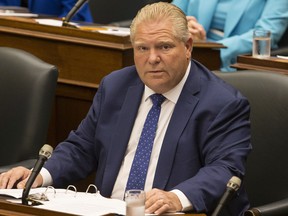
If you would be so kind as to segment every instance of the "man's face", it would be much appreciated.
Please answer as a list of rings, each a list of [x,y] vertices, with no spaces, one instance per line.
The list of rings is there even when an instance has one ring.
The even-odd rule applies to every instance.
[[[135,66],[142,81],[149,87],[157,93],[164,93],[175,87],[182,79],[185,73],[190,60],[192,48],[192,41],[191,37],[186,43],[184,43],[173,36],[171,22],[165,20],[159,21],[153,21],[142,23],[138,26],[135,35],[133,45]]]

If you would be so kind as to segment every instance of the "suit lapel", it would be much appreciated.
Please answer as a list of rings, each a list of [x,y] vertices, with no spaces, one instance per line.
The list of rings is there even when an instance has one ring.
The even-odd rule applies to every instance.
[[[153,184],[153,188],[165,189],[172,169],[178,143],[181,135],[191,117],[192,114],[199,100],[200,99],[194,95],[200,90],[199,83],[200,83],[198,75],[194,71],[191,73],[193,66],[191,66],[190,74],[184,86],[172,116],[168,127],[165,136],[160,153]]]
[[[224,30],[224,37],[228,37],[231,33],[239,21],[241,17],[244,12],[245,9],[249,3],[250,0],[240,0],[242,1],[237,0],[237,7],[233,6],[232,6],[230,10],[228,11],[225,25]]]
[[[119,115],[119,120],[114,134],[111,138],[111,143],[110,148],[115,148],[115,145],[117,145],[117,151],[113,150],[108,150],[109,154],[107,157],[107,163],[103,177],[103,189],[105,190],[105,194],[111,194],[116,179],[125,154],[130,136],[141,100],[144,87],[142,83],[141,85],[133,86],[128,89],[125,100],[123,106]]]
[[[198,22],[201,23],[206,31],[209,29],[211,22],[211,21],[213,17],[214,11],[216,7],[218,0],[209,0],[209,3],[207,1],[203,0],[199,0],[199,11],[201,11],[201,13],[198,13]],[[208,3],[209,5],[209,7],[207,7],[207,5]]]

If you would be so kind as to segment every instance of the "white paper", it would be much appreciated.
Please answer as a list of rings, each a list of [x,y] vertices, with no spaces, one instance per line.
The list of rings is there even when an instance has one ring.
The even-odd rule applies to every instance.
[[[31,189],[29,195],[34,194],[40,194],[44,193],[49,200],[47,201],[39,201],[44,205],[33,206],[36,208],[51,210],[73,214],[89,216],[99,216],[112,213],[124,215],[126,214],[126,203],[122,200],[106,198],[101,196],[99,192],[95,193],[77,192],[71,190],[61,189],[49,189],[43,187],[41,188]],[[23,189],[0,189],[0,195],[10,197],[9,201],[15,202],[19,201],[22,196]],[[12,197],[15,198],[15,201],[11,200]]]
[[[288,59],[288,56],[277,55],[278,58],[284,59]]]
[[[0,16],[4,16],[15,17],[38,17],[38,14],[28,13],[20,13],[4,12],[0,12]]]
[[[121,36],[129,36],[130,34],[130,30],[131,29],[122,27],[106,26],[100,26],[98,27],[102,29],[94,31],[97,32],[105,34]],[[40,24],[54,26],[60,27],[63,25],[63,21],[59,20],[51,19],[35,19],[36,22]],[[80,28],[81,30],[81,26],[79,24],[72,22],[68,22],[71,24],[75,26]]]
[[[106,34],[121,36],[129,36],[130,34],[130,29],[128,28],[120,27],[106,26],[102,26],[107,29],[103,30],[100,30],[96,31],[104,34]]]
[[[40,24],[46,25],[53,26],[61,27],[63,25],[63,21],[59,20],[51,19],[35,19],[36,22]],[[71,24],[77,26],[77,23],[72,22],[68,22]]]
[[[12,198],[18,199],[22,197],[23,189],[0,189],[0,196],[6,196]],[[43,193],[45,192],[46,188],[42,187],[43,188],[34,188],[30,190],[30,194]]]
[[[40,194],[44,193],[49,200],[47,201],[39,201],[44,205],[32,206],[36,208],[44,209],[61,212],[79,215],[92,216],[102,216],[106,214],[113,214],[126,215],[126,203],[122,200],[106,198],[102,196],[99,191],[96,193],[76,192],[71,190],[62,189],[58,189],[46,188],[43,187],[39,188],[35,188],[31,189],[29,195],[34,194]],[[23,189],[0,189],[0,196],[4,195],[11,198],[5,200],[15,203],[21,203],[21,200]],[[171,213],[171,215],[180,214],[185,214],[182,212],[175,213]],[[144,214],[147,216],[157,215],[155,214]],[[169,216],[169,213],[164,214]]]
[[[31,189],[29,195],[34,194],[45,194],[49,201],[44,201],[38,200],[44,205],[33,206],[36,208],[51,210],[73,214],[89,216],[98,216],[112,213],[117,214],[126,215],[126,204],[123,200],[111,199],[101,196],[99,192],[95,193],[77,192],[71,190],[61,189],[52,189],[48,188],[41,187],[43,188],[36,188]],[[19,200],[22,196],[23,189],[0,189],[0,195],[5,196],[12,197]],[[10,198],[9,200],[13,202]]]
[[[126,211],[126,205],[124,201],[115,199],[111,199],[101,196],[99,192],[95,193],[89,193],[69,191],[67,194],[66,190],[61,190],[57,189],[55,196],[52,191],[46,194],[49,200],[50,201],[43,201],[43,205],[35,206],[37,208],[52,210],[62,212],[73,214],[89,216],[98,216],[113,213],[125,215]]]

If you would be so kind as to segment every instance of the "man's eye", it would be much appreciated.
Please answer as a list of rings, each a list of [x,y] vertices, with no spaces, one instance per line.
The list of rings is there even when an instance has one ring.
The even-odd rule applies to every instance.
[[[169,50],[171,47],[172,46],[166,45],[162,45],[161,48],[163,50]]]
[[[140,51],[146,51],[147,49],[147,47],[141,46],[139,46],[138,49]]]

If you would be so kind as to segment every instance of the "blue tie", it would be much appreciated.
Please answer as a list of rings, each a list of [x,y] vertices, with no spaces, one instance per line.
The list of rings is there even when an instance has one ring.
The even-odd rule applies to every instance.
[[[160,115],[161,105],[165,99],[164,95],[158,94],[154,94],[150,96],[153,103],[153,105],[148,114],[145,121],[144,125],[138,145],[136,151],[131,168],[128,180],[126,187],[126,190],[135,189],[144,189],[147,172],[151,154],[155,136],[157,127],[158,120]]]

